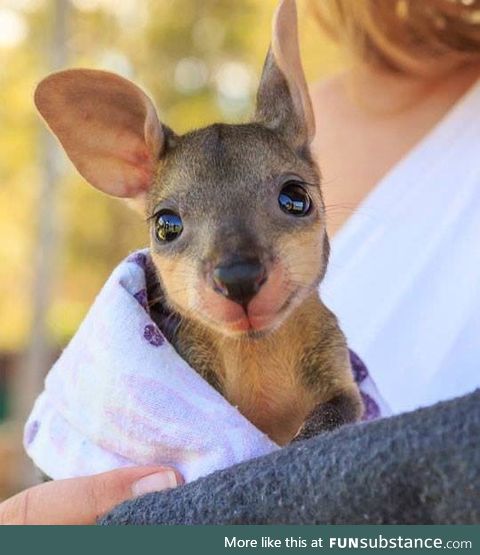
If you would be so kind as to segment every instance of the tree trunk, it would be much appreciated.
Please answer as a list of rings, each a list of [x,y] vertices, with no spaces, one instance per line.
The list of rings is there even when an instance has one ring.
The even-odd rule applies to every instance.
[[[18,437],[21,437],[23,426],[35,400],[42,388],[44,378],[51,362],[52,346],[48,323],[48,314],[52,304],[52,294],[58,277],[57,273],[60,242],[60,221],[58,208],[59,186],[63,171],[63,158],[52,134],[42,125],[39,134],[42,177],[38,199],[38,212],[37,233],[32,256],[34,267],[32,287],[32,317],[29,344],[25,360],[15,378],[12,406],[13,418],[18,430]],[[46,56],[48,61],[48,71],[55,71],[65,67],[67,60],[67,30],[70,7],[69,0],[52,0],[48,6],[51,24],[48,30],[48,40]],[[14,479],[16,487],[22,488],[32,484],[35,479],[32,463],[23,455]]]

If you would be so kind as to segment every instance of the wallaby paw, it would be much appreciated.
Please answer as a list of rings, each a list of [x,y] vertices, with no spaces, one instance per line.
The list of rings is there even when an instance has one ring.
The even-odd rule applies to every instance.
[[[317,406],[308,417],[295,436],[292,441],[293,442],[304,440],[315,436],[321,433],[332,431],[346,423],[345,418],[338,409],[338,408],[328,403]]]

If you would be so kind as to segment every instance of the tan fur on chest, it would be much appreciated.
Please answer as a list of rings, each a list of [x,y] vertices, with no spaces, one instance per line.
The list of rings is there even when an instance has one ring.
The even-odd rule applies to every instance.
[[[299,371],[299,362],[300,354],[291,341],[287,342],[287,338],[277,337],[275,341],[270,338],[252,341],[234,342],[222,350],[223,366],[224,373],[222,383],[225,397],[250,421],[280,444],[288,443],[302,424],[306,416],[316,404],[311,392],[306,390]]]
[[[292,440],[307,417],[318,403],[327,401],[339,391],[344,391],[353,385],[344,338],[337,326],[335,317],[319,302],[317,295],[311,295],[278,330],[259,338],[230,338],[213,333],[193,321],[183,321],[174,343],[181,356],[196,370],[251,422],[279,444],[283,445]]]

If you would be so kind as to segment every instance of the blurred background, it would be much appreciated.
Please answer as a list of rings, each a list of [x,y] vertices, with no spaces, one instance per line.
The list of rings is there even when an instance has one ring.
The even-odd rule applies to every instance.
[[[116,264],[132,250],[148,244],[144,223],[120,201],[106,197],[83,182],[35,113],[32,97],[36,83],[48,73],[65,67],[90,67],[115,71],[143,86],[155,100],[162,120],[179,133],[218,120],[236,122],[248,119],[253,110],[256,87],[268,45],[275,0],[0,0],[0,499],[31,483],[32,473],[21,447],[22,426],[49,368],[77,328],[95,296]],[[304,2],[299,0],[303,58],[309,81],[315,81],[338,69],[341,62],[337,49],[320,31]]]

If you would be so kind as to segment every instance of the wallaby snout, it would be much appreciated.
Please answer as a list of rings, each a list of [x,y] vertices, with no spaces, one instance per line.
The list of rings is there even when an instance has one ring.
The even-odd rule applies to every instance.
[[[214,290],[230,300],[246,307],[254,296],[258,293],[263,284],[267,281],[267,271],[265,266],[257,259],[232,261],[231,263],[217,266],[213,271],[213,280]]]

